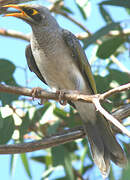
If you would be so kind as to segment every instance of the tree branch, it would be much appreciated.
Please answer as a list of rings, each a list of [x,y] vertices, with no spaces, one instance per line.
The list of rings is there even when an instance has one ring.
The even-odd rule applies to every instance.
[[[0,154],[10,154],[23,153],[30,152],[42,149],[50,148],[56,146],[70,142],[80,138],[84,138],[86,136],[83,127],[77,127],[75,128],[71,128],[71,129],[60,132],[51,136],[46,137],[41,140],[37,141],[35,141],[27,143],[23,143],[11,145],[0,145]],[[116,117],[116,118],[120,120],[126,118],[130,115],[130,104],[129,104],[125,106],[124,106],[112,113],[112,115]],[[125,112],[125,113],[122,112],[126,111]]]
[[[8,37],[11,37],[23,40],[30,41],[30,35],[26,34],[24,34],[20,32],[13,30],[0,29],[0,35]]]
[[[90,95],[81,94],[81,92],[74,91],[68,90],[62,92],[64,92],[63,97],[60,97],[61,100],[76,101],[82,101],[86,102],[93,103],[96,107],[101,113],[102,114],[106,117],[106,119],[110,121],[115,125],[124,133],[128,136],[130,137],[130,132],[124,127],[123,127],[121,123],[110,115],[109,117],[109,113],[102,108],[99,102],[100,100],[104,100],[112,95],[120,92],[125,91],[130,89],[130,83],[123,85],[116,88],[110,90],[102,94]],[[18,87],[14,87],[6,85],[4,85],[0,84],[0,92],[4,92],[9,93],[23,95],[28,96],[32,96],[32,90],[27,88]],[[53,93],[42,90],[36,94],[35,97],[37,98],[44,99],[42,98],[48,99],[59,100],[59,94],[57,93]]]
[[[100,104],[99,99],[97,98],[93,98],[93,102],[97,109],[105,118],[111,122],[125,134],[129,137],[130,137],[130,131],[128,130],[115,118],[103,108],[102,107]]]
[[[130,88],[130,83],[123,85],[112,89],[102,94],[91,95],[81,94],[82,93],[77,91],[67,90],[63,91],[64,93],[63,97],[61,97],[61,100],[66,100],[71,101],[69,100],[76,101],[81,101],[91,103],[93,103],[93,98],[98,98],[100,100],[104,100],[109,97],[115,94],[120,92],[129,90]],[[7,85],[0,84],[0,92],[3,92],[8,93],[21,95],[30,96],[32,97],[32,90],[28,88],[18,87],[11,86]],[[45,90],[41,90],[41,91],[37,93],[35,97],[41,99],[41,98],[57,100],[58,102],[59,98],[59,94],[58,93],[43,91]]]
[[[82,24],[78,21],[70,16],[66,13],[62,12],[59,12],[57,13],[65,17],[71,21],[75,24],[77,25],[82,29],[89,35],[87,36],[91,36],[91,34],[89,30]]]

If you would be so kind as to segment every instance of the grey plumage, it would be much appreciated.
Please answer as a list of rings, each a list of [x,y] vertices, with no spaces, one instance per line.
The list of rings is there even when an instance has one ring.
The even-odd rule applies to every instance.
[[[59,90],[60,89],[78,90],[89,95],[96,93],[96,88],[94,80],[92,74],[91,69],[86,56],[77,38],[70,32],[61,28],[58,24],[55,19],[50,13],[48,9],[42,6],[36,5],[24,5],[19,7],[29,16],[23,18],[26,22],[30,24],[32,28],[31,47],[27,47],[26,54],[28,65],[29,67],[40,79],[51,87],[54,87]],[[111,160],[120,166],[124,166],[127,161],[124,153],[122,149],[118,143],[115,138],[108,122],[99,112],[97,112],[93,104],[89,103],[77,102],[73,102],[82,119],[84,124],[85,129],[90,145],[93,158],[94,161],[99,168],[103,176],[103,177],[107,177],[109,173],[110,161]],[[36,15],[30,14],[29,9],[37,9],[38,13]]]
[[[46,15],[46,11],[45,9],[44,17],[47,21],[47,26],[42,26],[37,27],[32,25],[33,34],[32,36],[31,45],[33,54],[36,60],[36,63],[40,62],[39,68],[42,75],[45,79],[49,86],[54,87],[58,89],[64,89],[79,90],[85,93],[90,94],[94,93],[93,87],[87,74],[86,75],[86,70],[83,66],[89,66],[86,56],[79,42],[75,36],[70,32],[61,28],[54,19],[48,11]],[[126,163],[126,159],[124,155],[123,151],[113,135],[112,131],[111,131],[108,123],[98,112],[97,113],[93,104],[77,102],[76,101],[75,105],[77,109],[80,114],[86,128],[86,132],[91,146],[92,155],[95,162],[101,171],[103,176],[106,177],[109,172],[109,165],[110,159],[120,166],[124,165]]]
[[[43,83],[47,84],[45,80],[44,79],[44,78],[41,74],[37,66],[34,58],[32,52],[30,43],[26,48],[25,53],[27,61],[28,66],[30,70],[30,71],[34,72]]]

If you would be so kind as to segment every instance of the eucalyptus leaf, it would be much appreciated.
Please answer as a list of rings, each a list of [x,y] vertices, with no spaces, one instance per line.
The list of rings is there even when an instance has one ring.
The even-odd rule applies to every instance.
[[[14,121],[12,116],[9,116],[5,118],[2,118],[1,113],[0,115],[0,144],[4,144],[8,142],[11,138],[15,129]]]
[[[84,43],[84,48],[88,47],[89,45],[96,42],[96,40],[100,39],[101,37],[109,33],[109,31],[114,30],[121,30],[119,21],[118,23],[113,23],[115,22],[111,23],[107,25],[100,29],[91,36],[81,41]]]
[[[128,180],[130,177],[130,157],[128,160],[128,164],[126,168],[123,169],[122,176],[120,179],[121,180]]]
[[[1,82],[5,82],[9,81],[9,78],[10,80],[12,76],[16,68],[16,67],[13,63],[6,59],[0,59],[0,69],[1,67],[0,72],[0,80]]]
[[[31,159],[37,162],[39,162],[43,164],[45,163],[45,156],[37,156],[33,157],[32,155]]]
[[[37,121],[38,122],[48,109],[50,107],[51,103],[48,102],[44,104],[44,106],[36,110],[32,119],[32,123],[34,123],[34,125]]]
[[[70,157],[71,157],[69,152],[65,147],[64,145],[60,145],[60,146],[52,148],[52,152],[51,150],[52,154],[53,166],[63,165],[66,173],[66,176],[67,180],[73,180],[75,179],[74,176],[73,170]]]
[[[27,157],[28,156],[24,153],[25,154],[20,154],[21,159],[25,170],[29,178],[31,179],[32,177],[29,164]]]
[[[90,13],[90,1],[88,0],[84,0],[80,1],[82,0],[77,0],[75,1],[78,8],[84,20],[85,18],[85,21]]]
[[[9,85],[14,86],[18,86],[18,85],[15,80],[13,76],[14,72],[15,72],[16,66],[10,61],[6,59],[0,59],[0,82],[3,82]],[[11,104],[12,102],[13,101],[17,99],[18,99],[19,95],[14,94],[4,93],[1,92],[0,95],[0,99],[2,102],[2,104],[3,106],[7,104]]]
[[[71,9],[67,7],[63,6],[61,6],[61,10],[67,13],[72,14],[73,14],[73,10],[72,12]]]
[[[128,8],[126,8],[126,12],[130,15],[130,9]]]
[[[65,112],[65,111],[61,109],[56,107],[53,111],[54,115],[55,115],[60,118],[64,120],[68,119],[67,118],[67,112]]]
[[[103,1],[99,4],[108,5],[119,6],[127,8],[130,8],[130,1],[128,0],[106,0],[108,1]]]
[[[105,22],[110,23],[114,22],[113,21],[113,20],[109,12],[101,5],[99,7],[102,17],[105,21]]]
[[[23,140],[23,136],[27,133],[31,123],[31,121],[29,117],[29,113],[27,111],[26,115],[22,118],[22,123],[19,129],[20,133],[20,140]]]
[[[15,172],[17,160],[18,160],[18,154],[12,154],[10,160],[10,174],[13,176]]]
[[[121,35],[114,37],[110,38],[102,43],[101,46],[100,44],[96,54],[99,58],[105,59],[109,57],[111,55],[115,53],[119,46],[123,44],[125,42],[125,38],[122,36]]]
[[[47,169],[48,168],[51,166],[52,162],[52,157],[48,155],[43,156],[45,155],[41,155],[39,156],[32,156],[31,159],[37,162],[39,162],[46,165]]]

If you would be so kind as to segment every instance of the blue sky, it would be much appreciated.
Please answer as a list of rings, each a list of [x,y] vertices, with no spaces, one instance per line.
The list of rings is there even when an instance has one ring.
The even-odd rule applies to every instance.
[[[5,58],[11,61],[18,67],[20,67],[27,68],[27,72],[28,76],[29,79],[34,78],[34,80],[29,84],[27,85],[30,87],[43,86],[40,80],[36,79],[34,74],[32,73],[28,70],[26,61],[25,56],[25,48],[28,43],[29,42],[22,41],[17,39],[9,38],[4,37],[0,36],[0,58]],[[11,177],[9,173],[10,155],[0,155],[0,167],[1,171],[0,175],[1,179],[11,180],[9,179],[15,180],[19,179],[20,180],[28,180],[28,178],[25,173],[21,160],[19,160],[19,156],[17,156],[16,166],[14,174],[11,179]],[[92,4],[91,10],[91,14],[88,20],[84,21],[80,15],[80,13],[76,9],[77,19],[79,21],[87,27],[91,32],[95,32],[96,31],[100,28],[105,25],[104,21],[100,15],[97,3],[101,1],[98,0],[91,0]],[[0,17],[0,28],[11,29],[23,32],[24,33],[29,33],[31,32],[31,28],[26,24],[22,21],[13,17],[5,18]],[[126,19],[127,21],[128,17],[128,14],[122,9],[124,8],[108,6],[107,9],[111,12],[112,16],[116,21],[120,21]],[[56,16],[57,19],[59,23],[62,27],[67,29],[74,33],[83,32],[82,30],[68,20],[60,16]],[[33,178],[34,179],[40,179],[41,176],[43,172],[44,168],[40,163],[37,163],[31,160],[30,162],[30,166]],[[17,69],[14,75],[18,84],[25,86],[26,86],[25,77],[24,71],[20,68],[17,68]],[[75,6],[73,2],[73,0],[66,0],[66,5],[70,6],[75,12]],[[86,54],[87,52],[88,59],[90,59],[92,54],[92,47],[88,48]],[[129,57],[127,53],[125,57],[127,61],[123,64],[126,65],[127,69],[130,69],[130,62],[128,65],[128,61]],[[42,151],[36,151],[38,152],[28,153],[28,156],[30,156],[42,154]],[[41,3],[44,1],[40,0],[37,2]],[[44,5],[46,4],[45,2]]]

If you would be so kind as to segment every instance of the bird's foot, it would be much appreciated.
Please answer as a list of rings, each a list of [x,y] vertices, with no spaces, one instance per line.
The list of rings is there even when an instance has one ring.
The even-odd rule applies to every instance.
[[[39,87],[32,88],[32,92],[31,90],[32,96],[33,101],[34,99],[37,95],[41,94],[41,92],[43,89]],[[48,100],[44,98],[41,98],[39,103],[38,104],[42,105],[43,104]]]
[[[67,100],[63,100],[65,92],[65,90],[56,90],[56,92],[59,96],[59,102],[60,104],[65,106],[67,104]]]

